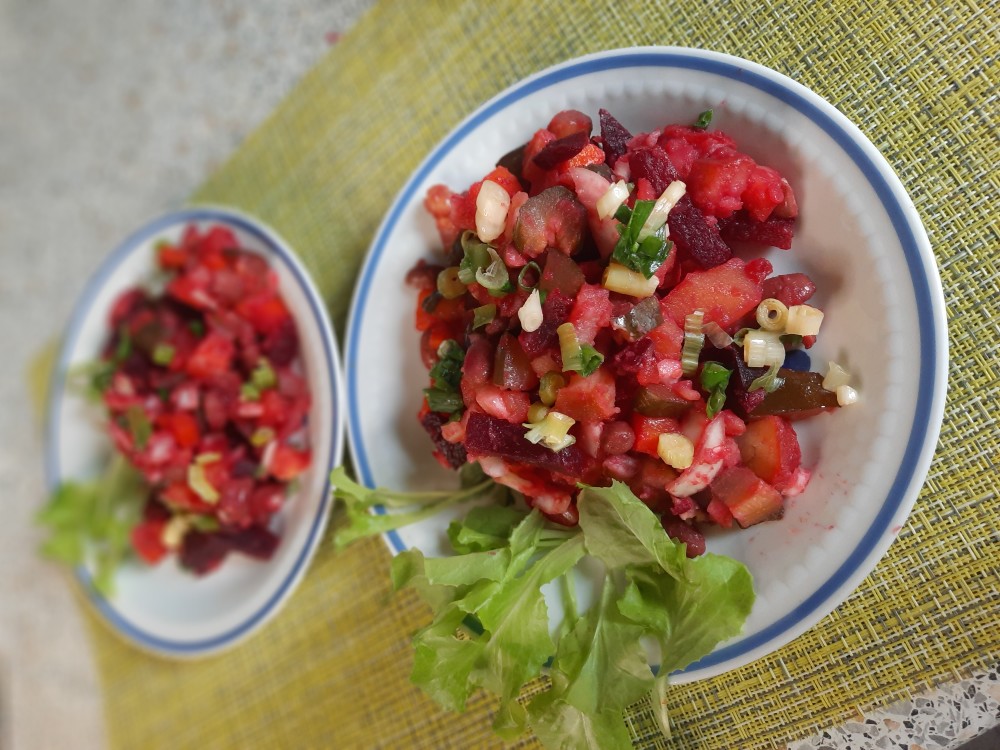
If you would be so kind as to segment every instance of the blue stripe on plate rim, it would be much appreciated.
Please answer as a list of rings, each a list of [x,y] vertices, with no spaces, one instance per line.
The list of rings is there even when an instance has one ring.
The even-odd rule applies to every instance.
[[[869,572],[864,563],[890,545],[892,524],[901,522],[922,486],[937,437],[943,412],[947,356],[947,342],[943,295],[925,232],[903,187],[894,188],[888,177],[896,178],[890,166],[857,127],[826,101],[797,82],[763,66],[720,53],[669,47],[646,47],[598,53],[564,63],[531,76],[484,104],[448,135],[417,169],[398,195],[381,226],[358,281],[348,329],[346,350],[349,436],[352,455],[361,479],[368,487],[375,486],[360,430],[356,365],[361,321],[373,275],[386,246],[387,237],[402,207],[411,200],[415,189],[448,153],[474,129],[516,101],[558,83],[597,72],[633,67],[680,68],[718,75],[755,88],[796,109],[829,135],[859,168],[879,198],[900,241],[909,268],[915,296],[920,334],[920,366],[918,395],[913,424],[901,464],[886,499],[870,528],[843,564],[798,607],[758,633],[722,647],[675,674],[714,669],[725,662],[742,658],[774,641],[785,643],[801,623],[818,620],[836,605],[824,606],[845,586]],[[386,535],[396,553],[407,547],[395,530]]]
[[[311,309],[323,336],[325,365],[331,377],[334,427],[326,467],[330,468],[342,457],[343,441],[343,404],[339,359],[332,330],[324,306],[305,269],[275,232],[250,217],[232,209],[213,206],[196,206],[166,214],[153,220],[129,236],[108,256],[89,281],[75,307],[62,344],[58,362],[50,378],[48,412],[46,431],[46,478],[49,491],[53,493],[60,483],[61,474],[58,451],[61,408],[70,356],[80,332],[85,314],[108,279],[124,260],[149,240],[176,226],[196,222],[215,222],[224,223],[244,231],[263,243],[288,270],[305,293]],[[93,589],[91,576],[83,565],[74,569],[75,576],[90,602],[119,633],[139,646],[153,652],[180,657],[193,657],[214,652],[236,643],[272,616],[300,579],[320,538],[331,503],[330,481],[327,475],[322,497],[303,548],[288,574],[276,590],[260,608],[235,627],[209,638],[189,640],[171,640],[154,635],[132,623],[107,600]]]

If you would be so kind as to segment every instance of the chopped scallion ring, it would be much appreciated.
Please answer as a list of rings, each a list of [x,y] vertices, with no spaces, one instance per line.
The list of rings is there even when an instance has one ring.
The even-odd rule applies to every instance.
[[[446,299],[455,299],[465,294],[466,290],[466,285],[461,281],[460,274],[460,269],[457,265],[443,269],[438,275],[437,280],[437,291]]]
[[[536,288],[541,278],[541,269],[537,262],[531,261],[521,269],[518,275],[517,280],[518,287],[526,291],[530,291]],[[536,277],[534,283],[530,284],[525,283],[525,277],[530,270],[534,272]]]
[[[475,280],[482,286],[491,292],[501,292],[508,291],[510,287],[508,270],[502,259],[493,248],[487,246],[487,252],[491,261],[485,269],[480,268],[475,271]]]
[[[683,375],[692,376],[696,371],[698,366],[700,353],[704,343],[703,325],[704,315],[703,310],[697,310],[687,316],[685,320],[681,362]]]
[[[779,300],[772,298],[762,300],[756,310],[756,319],[761,328],[766,331],[784,331],[788,317],[788,308]]]

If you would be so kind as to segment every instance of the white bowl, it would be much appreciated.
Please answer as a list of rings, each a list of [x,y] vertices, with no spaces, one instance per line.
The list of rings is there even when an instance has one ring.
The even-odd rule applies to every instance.
[[[67,389],[66,378],[69,367],[96,359],[106,338],[108,313],[116,297],[126,288],[149,283],[154,271],[154,245],[161,239],[177,241],[187,225],[224,225],[233,231],[243,247],[264,256],[277,274],[281,293],[296,322],[301,345],[301,358],[312,396],[308,430],[313,461],[275,519],[281,539],[273,557],[265,563],[233,553],[211,574],[200,578],[182,570],[173,555],[154,567],[136,561],[123,564],[115,578],[116,595],[106,599],[91,586],[92,571],[83,565],[76,570],[77,579],[100,615],[116,632],[143,649],[171,657],[198,657],[230,647],[256,630],[280,609],[303,575],[325,527],[330,508],[329,472],[342,459],[343,406],[338,351],[324,304],[304,268],[278,234],[251,217],[227,208],[199,207],[177,211],[153,220],[126,239],[108,258],[88,284],[69,323],[51,385],[49,405],[46,468],[50,492],[66,479],[94,477],[110,454],[110,442],[101,427],[101,412]]]
[[[946,387],[947,341],[943,297],[933,256],[917,213],[890,166],[861,132],[829,103],[788,78],[762,66],[722,54],[678,48],[637,48],[606,52],[566,62],[517,83],[477,109],[434,149],[401,190],[376,236],[356,288],[346,346],[349,436],[355,466],[365,484],[409,488],[454,485],[455,479],[434,462],[428,440],[415,419],[426,380],[412,323],[415,294],[404,285],[404,274],[419,257],[433,258],[440,239],[421,203],[428,187],[440,182],[462,191],[489,171],[499,156],[524,143],[560,109],[581,109],[597,121],[597,109],[606,107],[634,134],[675,122],[691,122],[707,107],[716,111],[711,127],[733,134],[742,150],[786,175],[795,189],[801,212],[792,252],[767,252],[778,272],[805,271],[817,282],[815,304],[827,312],[818,344],[809,352],[815,369],[824,370],[829,358],[848,367],[862,396],[858,405],[797,424],[805,465],[815,470],[806,493],[788,502],[785,518],[748,529],[710,534],[708,550],[740,558],[753,573],[758,598],[742,634],[674,676],[677,683],[712,676],[761,658],[805,631],[845,599],[878,562],[901,527],[923,483],[939,431]],[[428,555],[448,554],[444,522],[438,518],[386,535],[394,553],[415,545]]]

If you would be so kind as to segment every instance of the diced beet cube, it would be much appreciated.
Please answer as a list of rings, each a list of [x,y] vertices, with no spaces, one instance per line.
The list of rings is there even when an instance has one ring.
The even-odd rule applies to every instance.
[[[268,529],[260,526],[252,526],[237,532],[226,533],[225,538],[232,549],[259,560],[267,560],[271,558],[279,542],[279,538]]]
[[[481,456],[495,456],[573,477],[581,477],[584,471],[586,462],[584,455],[577,446],[571,445],[557,452],[539,444],[533,444],[524,438],[526,430],[523,426],[492,417],[482,413],[471,413],[466,428],[465,447],[470,457]]]
[[[226,539],[217,533],[207,533],[194,530],[189,530],[184,536],[179,553],[179,560],[182,566],[197,575],[205,575],[218,567],[232,548]]]
[[[535,165],[544,170],[550,170],[580,153],[589,142],[589,134],[578,131],[547,143],[543,148],[534,158]]]
[[[636,341],[631,343],[617,352],[611,360],[611,364],[617,373],[629,373],[633,375],[655,360],[655,350],[653,338],[645,336]]]
[[[461,444],[448,442],[442,435],[442,425],[448,420],[443,415],[428,411],[420,419],[421,424],[432,440],[437,450],[451,468],[458,469],[467,462],[466,450]]]
[[[751,218],[745,211],[741,211],[719,221],[718,232],[723,239],[730,242],[736,241],[747,242],[784,249],[790,249],[793,237],[795,220],[788,218],[781,218],[771,217],[764,221],[757,221]],[[670,223],[672,231],[674,225]]]
[[[779,492],[747,468],[742,466],[734,466],[721,472],[713,481],[711,485],[712,496],[725,504],[741,527],[745,528],[764,521],[780,517],[783,512],[783,499]]]
[[[647,180],[654,196],[659,196],[669,184],[681,178],[666,153],[659,147],[634,150],[629,156],[629,163],[633,180],[637,181],[641,179]]]
[[[618,158],[626,153],[628,141],[632,139],[632,134],[613,116],[607,110],[602,108],[599,113],[601,137],[606,155],[606,163],[613,167]]]
[[[732,256],[732,250],[723,240],[717,227],[708,223],[703,213],[692,203],[688,197],[684,195],[669,214],[670,237],[675,243],[682,257],[691,259],[703,268],[711,268],[724,262]]]
[[[274,367],[282,367],[291,363],[298,354],[299,344],[297,330],[293,319],[289,317],[281,322],[269,333],[265,337],[261,345],[261,352],[270,362]]]

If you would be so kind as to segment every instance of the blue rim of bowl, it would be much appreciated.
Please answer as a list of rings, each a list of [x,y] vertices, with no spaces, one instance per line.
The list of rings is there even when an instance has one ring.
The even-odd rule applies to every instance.
[[[891,528],[910,507],[925,477],[943,412],[943,363],[947,345],[940,282],[933,293],[930,275],[936,273],[931,259],[929,272],[921,246],[929,247],[920,221],[910,203],[911,219],[907,215],[908,197],[897,195],[886,173],[895,177],[887,162],[862,133],[828,102],[780,73],[729,55],[676,48],[640,48],[600,53],[564,63],[527,78],[483,105],[446,137],[417,169],[395,200],[374,241],[356,288],[347,335],[346,360],[349,442],[357,471],[367,487],[375,486],[361,434],[357,390],[359,374],[356,370],[361,319],[374,273],[387,244],[387,238],[402,209],[414,198],[414,191],[445,156],[473,130],[515,102],[555,84],[594,73],[625,68],[676,68],[717,75],[756,88],[798,111],[830,136],[862,172],[881,202],[902,247],[913,285],[920,333],[920,367],[916,409],[910,436],[899,468],[887,496],[871,526],[843,564],[799,606],[759,632],[720,648],[675,674],[680,675],[703,670],[713,670],[726,662],[753,657],[751,653],[772,643],[779,645],[787,641],[802,623],[817,620],[836,605],[824,607],[842,588],[868,571],[864,563],[891,542]],[[385,535],[396,553],[408,548],[394,530]]]
[[[331,378],[334,414],[331,418],[333,430],[322,498],[314,516],[309,533],[295,562],[283,581],[263,605],[238,625],[210,638],[186,640],[167,639],[150,633],[131,622],[106,599],[95,591],[88,570],[82,565],[74,569],[75,576],[89,600],[107,622],[122,635],[142,648],[166,655],[191,657],[211,653],[236,643],[265,622],[292,592],[303,574],[322,534],[331,504],[329,471],[340,458],[343,448],[343,429],[338,429],[343,413],[343,393],[334,334],[323,304],[305,269],[275,232],[253,219],[229,208],[195,207],[173,212],[154,219],[125,239],[109,256],[90,279],[75,307],[61,347],[59,357],[50,379],[45,457],[47,486],[51,493],[59,486],[61,475],[59,455],[60,412],[64,396],[69,359],[87,314],[99,293],[124,260],[142,248],[144,244],[176,226],[197,222],[214,222],[228,225],[248,233],[265,245],[288,270],[305,293],[324,342],[324,361]]]

